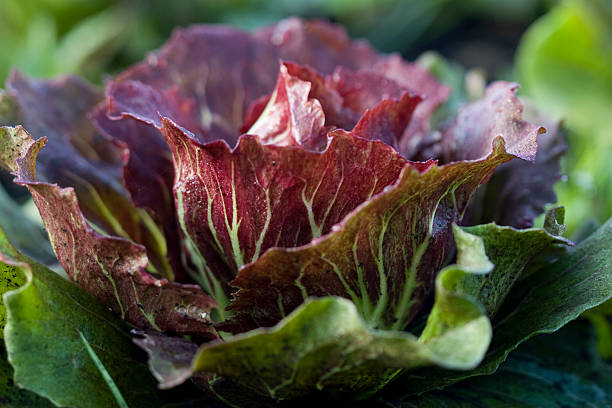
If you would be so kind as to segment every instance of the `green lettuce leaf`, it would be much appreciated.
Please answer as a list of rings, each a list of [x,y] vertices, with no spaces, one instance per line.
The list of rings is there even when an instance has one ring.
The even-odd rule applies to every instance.
[[[491,408],[506,407],[538,407],[561,408],[606,407],[612,405],[612,365],[601,360],[594,347],[595,338],[592,328],[583,320],[566,326],[553,335],[539,336],[523,344],[495,374],[470,379],[440,391],[427,393],[419,397],[411,397],[405,400],[380,400],[381,406],[394,406],[398,408],[412,408],[487,407]]]
[[[177,339],[148,336],[138,342],[151,356],[150,364],[163,387],[171,387],[198,372],[210,373],[209,388],[214,389],[219,377],[239,382],[251,392],[277,400],[296,398],[324,389],[330,393],[349,392],[357,399],[369,396],[397,374],[400,369],[410,369],[426,365],[434,365],[454,369],[468,369],[476,366],[486,351],[491,338],[491,327],[482,307],[470,296],[458,291],[457,283],[467,275],[487,273],[493,266],[485,255],[482,240],[476,237],[454,228],[458,236],[459,264],[446,267],[439,275],[436,282],[436,301],[425,330],[419,339],[409,332],[375,330],[368,326],[355,305],[347,299],[336,297],[310,298],[273,328],[261,328],[225,339],[204,344],[195,355],[196,348],[183,341],[177,346]],[[222,400],[232,396],[222,395]],[[189,365],[190,352],[193,359]]]
[[[396,390],[400,389],[403,394],[420,394],[430,390],[442,388],[465,378],[492,373],[520,343],[537,334],[554,332],[570,321],[576,318],[583,312],[608,300],[612,295],[612,219],[587,239],[569,250],[552,264],[541,266],[538,270],[532,271],[511,290],[501,308],[500,313],[493,322],[493,341],[482,364],[472,371],[456,372],[431,368],[407,373],[392,386]],[[491,260],[496,263],[495,254],[491,254]],[[520,254],[513,253],[512,257],[520,257]]]
[[[13,378],[13,370],[6,357],[6,352],[4,342],[0,340],[0,408],[42,408],[55,407],[51,402],[27,390],[21,389],[15,385]]]
[[[19,254],[7,241],[4,233],[0,231],[0,271],[3,275],[19,273],[27,279],[20,288],[4,294],[3,299],[7,311],[8,322],[4,330],[8,360],[14,368],[14,381],[21,386],[49,399],[58,405],[77,407],[114,407],[117,401],[109,388],[105,386],[101,373],[91,358],[81,337],[82,335],[91,346],[131,407],[146,406],[157,397],[154,382],[144,364],[137,360],[137,351],[131,346],[127,327],[105,307],[73,284],[65,280],[46,267]]]

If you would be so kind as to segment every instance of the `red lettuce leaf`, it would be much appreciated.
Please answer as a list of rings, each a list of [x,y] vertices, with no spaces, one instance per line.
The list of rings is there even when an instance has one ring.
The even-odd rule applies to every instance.
[[[255,260],[270,247],[293,247],[305,244],[326,233],[355,208],[394,182],[407,162],[390,147],[382,143],[361,139],[343,131],[334,131],[331,143],[324,152],[314,152],[291,146],[263,145],[257,137],[244,135],[234,150],[222,141],[202,145],[194,140],[188,133],[168,119],[164,119],[162,130],[172,150],[175,163],[176,178],[174,190],[181,225],[198,259],[202,259],[200,282],[219,300],[229,291],[227,284],[242,266]],[[423,169],[426,164],[415,164],[416,168]]]
[[[141,328],[181,334],[191,334],[206,338],[217,337],[210,318],[210,310],[216,306],[216,302],[195,285],[183,285],[153,278],[145,270],[148,262],[145,248],[122,238],[103,236],[93,231],[81,212],[74,188],[61,188],[55,184],[36,181],[36,158],[47,139],[32,140],[21,127],[13,128],[0,128],[3,141],[1,158],[3,166],[13,171],[16,177],[15,182],[28,188],[40,212],[55,252],[62,266],[70,278],[85,290],[97,298],[125,320]],[[4,154],[17,147],[20,154]]]
[[[374,66],[373,70],[395,81],[400,85],[409,89],[421,95],[423,100],[416,109],[412,120],[401,141],[398,151],[409,160],[426,160],[433,157],[426,154],[428,146],[432,143],[437,143],[439,139],[431,137],[430,128],[430,117],[437,108],[449,98],[451,92],[451,88],[438,82],[426,69],[415,63],[409,63],[405,61],[398,55],[392,55],[381,60]]]
[[[170,190],[173,179],[173,172],[165,170],[171,161],[166,145],[155,135],[156,130],[136,121],[112,121],[106,117],[106,109],[104,105],[98,105],[90,114],[98,129],[123,150],[123,182],[136,206],[146,209],[163,232],[166,247],[167,259],[173,270],[175,279],[182,281],[187,277],[181,254],[181,242],[179,230]],[[121,140],[115,137],[119,135],[138,138],[144,134],[149,134],[149,143],[142,143],[138,150],[130,149],[131,140]]]
[[[533,130],[535,125],[522,120],[523,106],[515,95],[518,88],[517,84],[499,81],[492,84],[488,87],[483,98],[466,106],[460,110],[452,124],[443,133],[441,142],[442,150],[442,158],[444,162],[450,162],[464,160],[474,160],[487,154],[492,135],[502,135],[509,146],[513,146],[512,154],[522,159],[531,161],[535,160],[537,148],[536,138],[524,138],[525,134]],[[537,127],[538,134],[546,132],[543,127]]]
[[[312,20],[308,21],[295,18],[289,18],[278,23],[258,30],[253,35],[255,39],[263,43],[268,44],[277,49],[279,58],[288,61],[309,66],[324,74],[330,74],[339,66],[354,70],[372,67],[381,57],[366,41],[352,41],[343,27],[323,21]]]
[[[353,211],[327,235],[303,247],[292,249],[271,249],[260,258],[243,267],[232,284],[239,288],[229,307],[235,314],[231,322],[223,326],[225,330],[241,331],[260,326],[271,326],[296,307],[308,296],[336,295],[351,298],[371,325],[397,329],[404,327],[418,311],[425,296],[431,288],[433,279],[452,247],[450,225],[461,220],[469,199],[479,185],[487,180],[497,166],[515,157],[534,160],[536,152],[536,139],[542,128],[520,120],[521,106],[513,94],[515,87],[511,84],[497,83],[491,86],[485,99],[467,107],[459,113],[456,125],[448,130],[447,135],[455,135],[457,143],[452,145],[468,159],[439,167],[432,163],[420,172],[413,169],[411,163],[404,163],[405,168],[395,183]]]
[[[355,70],[370,70],[394,80],[414,93],[427,95],[426,108],[417,107],[419,124],[413,119],[409,127],[428,128],[428,114],[447,96],[447,88],[439,84],[424,70],[416,65],[403,62],[399,57],[379,55],[364,42],[350,40],[343,28],[326,22],[290,19],[252,33],[221,26],[197,26],[175,32],[172,38],[160,51],[153,53],[144,61],[115,78],[107,87],[107,103],[94,113],[94,119],[103,132],[119,141],[124,148],[126,158],[124,173],[125,185],[136,204],[150,210],[167,235],[171,261],[176,264],[174,242],[179,242],[172,217],[176,210],[171,198],[173,171],[168,150],[159,132],[159,113],[188,130],[202,143],[223,139],[233,146],[242,130],[248,129],[262,113],[268,101],[267,95],[273,90],[280,59],[306,65],[328,76],[339,67]],[[328,81],[324,84],[315,72],[302,67],[299,72],[289,72],[311,83],[311,90],[322,106],[329,121],[335,126],[349,130],[356,124],[365,108],[374,108],[373,103],[362,104],[359,112],[335,105],[337,101]],[[367,126],[361,126],[361,136],[391,141],[399,136],[386,140],[387,132],[399,133],[402,127],[398,120],[392,128],[383,120],[366,120]],[[389,94],[400,106],[387,101],[377,114],[406,111],[411,98]],[[380,95],[367,85],[362,90],[381,101]],[[339,85],[350,85],[350,81],[341,81]],[[365,135],[376,131],[376,138]]]
[[[534,219],[545,211],[546,205],[555,203],[557,199],[553,188],[555,182],[561,179],[560,159],[567,149],[560,123],[552,121],[526,104],[525,116],[535,123],[542,123],[548,131],[538,136],[538,151],[534,162],[518,160],[505,164],[496,169],[488,183],[480,188],[471,202],[463,222],[466,225],[474,225],[492,222],[517,228],[529,228],[533,226]]]
[[[401,329],[415,316],[432,286],[435,276],[453,247],[451,224],[459,221],[470,196],[479,185],[488,178],[496,166],[511,159],[512,155],[507,153],[502,138],[497,138],[493,152],[486,159],[470,162],[460,162],[439,167],[433,162],[421,173],[408,164],[395,184],[359,207],[329,234],[302,247],[271,249],[255,262],[244,267],[231,284],[239,288],[228,308],[235,313],[230,323],[223,326],[223,330],[242,331],[261,326],[271,326],[300,304],[308,296],[334,295],[350,298],[357,306],[368,323],[375,327]]]
[[[149,215],[135,207],[122,184],[121,168],[123,152],[89,123],[87,113],[103,99],[100,92],[79,78],[68,76],[48,81],[30,79],[14,71],[7,83],[7,96],[15,104],[15,111],[0,117],[0,125],[14,125],[21,124],[36,137],[46,136],[50,142],[48,148],[41,152],[38,161],[38,173],[41,180],[61,185],[74,187],[84,213],[88,219],[104,232],[130,239],[146,246],[151,263],[150,268],[162,276],[171,277],[183,274],[180,265],[176,263],[170,267],[167,260],[166,242],[172,244],[172,240],[166,241]]]
[[[326,147],[328,141],[327,134],[332,128],[353,129],[354,134],[366,139],[383,141],[388,145],[398,148],[400,140],[412,118],[415,108],[421,99],[388,78],[370,71],[351,71],[339,68],[330,77],[324,77],[306,67],[284,62],[281,66],[276,88],[262,108],[262,99],[255,102],[248,115],[247,122],[253,122],[246,132],[258,136],[266,144],[301,146],[311,150],[321,150]],[[253,118],[259,111],[261,116]]]

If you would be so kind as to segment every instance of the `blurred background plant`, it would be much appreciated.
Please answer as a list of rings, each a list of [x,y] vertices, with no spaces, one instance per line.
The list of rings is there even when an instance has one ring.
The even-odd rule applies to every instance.
[[[100,85],[107,74],[112,74],[141,59],[149,51],[160,46],[175,27],[205,22],[231,24],[248,29],[267,24],[292,15],[330,19],[346,26],[352,37],[365,37],[380,51],[400,53],[409,59],[418,59],[443,81],[451,82],[457,91],[444,109],[457,109],[482,80],[503,79],[520,81],[522,95],[531,98],[540,108],[565,120],[570,150],[563,164],[567,178],[558,185],[559,202],[567,208],[568,235],[577,241],[612,214],[612,0],[427,0],[186,0],[170,2],[163,0],[0,0],[0,83],[4,82],[11,68],[16,68],[30,75],[47,77],[67,73],[79,74]],[[24,195],[5,176],[2,183],[9,194],[0,189],[0,224],[10,236],[22,240],[15,244],[42,261],[53,259],[42,228]],[[603,314],[593,312],[588,316],[600,329],[600,350],[612,356],[612,331]],[[433,48],[438,54],[421,54]],[[612,310],[609,304],[601,312]]]
[[[380,51],[399,51],[410,57],[415,57],[424,50],[432,48],[465,58],[485,59],[489,62],[497,60],[500,52],[510,58],[522,31],[552,4],[550,0],[464,0],[459,2],[450,0],[243,0],[216,1],[212,0],[188,0],[169,3],[164,0],[1,0],[0,9],[0,79],[4,80],[11,66],[16,67],[31,75],[45,76],[69,72],[78,73],[100,83],[102,73],[111,73],[141,59],[146,52],[161,45],[167,38],[174,27],[204,22],[233,24],[247,29],[267,24],[292,15],[332,19],[346,26],[353,37],[366,37]],[[470,47],[457,47],[458,42],[470,42]],[[462,35],[447,35],[452,31],[461,31]],[[480,52],[482,48],[488,48],[490,52]]]

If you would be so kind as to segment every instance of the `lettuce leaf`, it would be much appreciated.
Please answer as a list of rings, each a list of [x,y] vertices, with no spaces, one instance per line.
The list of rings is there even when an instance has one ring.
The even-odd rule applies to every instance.
[[[36,181],[36,159],[46,140],[33,141],[22,127],[12,128],[0,127],[0,164],[14,172],[18,184],[25,185],[30,191],[41,214],[57,257],[70,278],[117,313],[120,317],[139,327],[172,332],[194,334],[205,337],[217,337],[211,325],[210,311],[217,304],[196,285],[183,285],[153,278],[145,270],[148,261],[144,247],[121,238],[104,236],[93,231],[82,214],[74,189]]]
[[[359,311],[351,301],[337,297],[310,298],[275,326],[269,329],[261,328],[221,340],[204,344],[200,349],[183,341],[177,344],[177,339],[148,336],[136,342],[151,355],[150,363],[163,388],[173,386],[198,372],[216,374],[208,379],[209,387],[214,389],[217,376],[238,382],[252,392],[277,400],[300,397],[318,390],[329,392],[351,392],[355,399],[365,398],[377,390],[397,374],[400,369],[409,369],[431,364],[454,369],[465,369],[476,366],[484,354],[491,338],[491,327],[482,307],[468,294],[460,290],[456,284],[467,275],[488,273],[493,266],[484,253],[484,247],[479,237],[458,240],[459,264],[446,267],[438,276],[436,286],[436,302],[424,333],[419,338],[408,332],[374,330],[363,319]],[[470,235],[456,228],[456,234]]]
[[[4,330],[8,360],[14,369],[14,381],[21,386],[49,399],[56,405],[80,407],[93,406],[114,406],[115,399],[109,388],[105,387],[100,373],[91,359],[80,336],[84,335],[93,347],[131,406],[146,406],[156,398],[154,382],[144,365],[136,359],[137,352],[130,344],[127,327],[104,306],[73,284],[65,280],[52,271],[18,253],[7,241],[4,233],[0,230],[0,274],[21,274],[26,279],[19,288],[5,293],[3,298],[8,314],[8,323]]]
[[[485,406],[494,408],[499,407],[529,407],[574,408],[608,406],[612,401],[612,366],[601,360],[593,346],[594,333],[585,321],[568,324],[555,334],[537,337],[520,346],[500,368],[495,374],[473,378],[442,390],[404,399],[381,398],[380,407],[392,405],[399,408],[434,408]],[[373,401],[370,406],[376,406]]]
[[[463,372],[457,372],[429,369],[406,374],[394,385],[405,395],[421,394],[434,389],[439,389],[469,377],[490,374],[495,371],[511,352],[521,343],[537,334],[554,332],[570,321],[577,318],[581,313],[608,300],[612,295],[612,218],[607,223],[586,240],[568,250],[553,263],[542,266],[522,280],[509,292],[503,308],[508,311],[493,321],[493,340],[482,364],[476,369]]]
[[[147,212],[134,206],[122,183],[121,165],[123,152],[96,130],[88,120],[88,114],[104,96],[95,88],[77,77],[67,76],[48,81],[30,79],[14,71],[7,82],[7,92],[0,92],[0,104],[8,107],[0,110],[0,126],[23,125],[35,138],[46,137],[52,142],[40,155],[38,172],[42,180],[74,188],[86,216],[96,227],[107,233],[123,237],[145,245],[150,259],[149,270],[160,276],[174,279],[175,274],[182,275],[181,266],[176,262],[170,265],[168,259],[168,251],[174,241],[166,239],[154,220]],[[175,258],[180,260],[180,255],[176,253]]]

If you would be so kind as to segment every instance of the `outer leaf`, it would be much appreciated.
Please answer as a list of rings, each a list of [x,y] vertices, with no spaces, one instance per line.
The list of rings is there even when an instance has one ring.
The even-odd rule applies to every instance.
[[[494,224],[488,224],[471,227],[466,227],[465,231],[482,238],[484,242],[486,253],[495,265],[493,271],[486,276],[469,276],[458,285],[467,293],[473,294],[485,307],[490,318],[494,317],[505,299],[507,295],[519,278],[523,276],[526,266],[543,253],[549,252],[557,246],[566,245],[573,245],[569,240],[549,234],[545,229],[536,229],[518,230],[511,227],[501,227]]]
[[[308,300],[272,329],[258,329],[220,341],[204,344],[190,366],[185,365],[187,354],[167,352],[176,348],[176,339],[150,338],[139,343],[151,354],[150,363],[162,381],[162,386],[172,386],[198,371],[208,372],[236,382],[258,394],[274,399],[287,399],[305,395],[316,390],[328,392],[351,392],[354,398],[362,398],[375,391],[397,373],[399,368],[409,369],[430,364],[457,369],[465,369],[477,365],[488,346],[491,336],[491,328],[482,308],[468,296],[456,290],[456,282],[471,273],[485,273],[493,267],[484,253],[481,239],[473,236],[471,240],[464,239],[458,242],[460,258],[466,265],[452,265],[440,273],[436,287],[436,302],[430,319],[420,340],[406,332],[390,332],[371,330],[365,323],[353,303],[345,299],[333,297]],[[179,350],[189,350],[189,344],[179,345]],[[210,381],[212,388],[218,378],[212,377]]]
[[[538,140],[538,151],[535,162],[515,161],[502,165],[496,170],[487,184],[480,188],[471,204],[464,223],[470,225],[492,222],[502,225],[507,225],[519,228],[529,228],[533,226],[534,219],[544,212],[546,206],[555,203],[557,199],[553,188],[556,182],[561,179],[560,161],[567,149],[564,139],[564,133],[559,122],[552,121],[537,111],[531,103],[526,102],[525,117],[534,123],[541,123],[546,129],[546,133],[539,135]]]
[[[147,406],[157,398],[153,382],[145,366],[134,358],[135,351],[131,346],[123,324],[105,307],[71,283],[63,279],[49,269],[26,258],[15,251],[1,232],[2,252],[0,256],[0,272],[18,270],[27,277],[27,283],[19,289],[7,293],[3,296],[8,312],[8,324],[5,329],[5,339],[9,360],[14,368],[16,383],[49,399],[57,405],[76,407],[110,407],[115,405],[115,400],[110,391],[104,384],[99,372],[84,347],[78,332],[83,333],[93,346],[132,407]]]
[[[48,137],[51,142],[48,149],[40,154],[39,173],[42,180],[74,187],[87,218],[105,232],[123,237],[145,245],[151,258],[150,269],[172,279],[174,271],[168,263],[166,241],[163,235],[149,214],[134,207],[122,184],[121,169],[121,151],[91,126],[86,115],[102,98],[100,92],[79,78],[68,76],[49,81],[32,80],[14,71],[7,83],[8,94],[0,93],[0,104],[9,105],[12,109],[0,110],[0,125],[22,125],[36,137]],[[180,276],[181,271],[175,261],[175,269]]]
[[[525,107],[524,116],[528,121],[544,125],[547,131],[538,137],[538,150],[535,162],[531,162],[516,160],[501,166],[495,171],[488,182],[480,187],[472,199],[463,221],[463,225],[474,225],[492,222],[502,225],[508,225],[519,228],[531,227],[535,217],[542,213],[547,205],[557,201],[553,186],[561,178],[560,159],[566,149],[560,124],[547,117],[537,110],[529,100],[521,99]],[[464,70],[460,67],[447,61],[434,53],[427,53],[420,57],[418,62],[426,67],[442,82],[452,87],[452,93],[448,101],[436,111],[432,119],[442,130],[449,125],[446,121],[454,116],[460,107],[480,98],[484,95],[484,80],[477,72]],[[419,157],[440,157],[439,132],[433,132],[420,139]],[[508,100],[519,109],[518,101],[512,97]],[[457,160],[450,153],[444,160]]]
[[[0,339],[4,337],[3,330],[6,324],[6,308],[2,299],[1,296],[8,292],[16,289],[26,284],[27,278],[19,268],[4,266],[0,272]],[[0,253],[11,254],[13,249],[5,240],[0,240]]]
[[[4,341],[0,341],[0,407],[5,408],[49,408],[54,406],[51,402],[29,391],[20,388],[14,383],[13,376],[13,369],[6,358],[6,353]]]
[[[465,378],[492,373],[519,344],[538,333],[552,333],[587,310],[604,302],[612,296],[612,218],[589,238],[570,250],[555,263],[530,274],[528,278],[520,282],[507,298],[509,314],[494,324],[494,334],[493,341],[484,361],[477,369],[463,373],[431,370],[409,373],[396,383],[403,394],[419,394],[430,390],[447,386]]]
[[[5,166],[12,169],[17,168],[15,182],[28,187],[41,214],[59,261],[70,278],[113,310],[124,319],[139,327],[165,331],[195,334],[206,337],[217,336],[211,326],[210,310],[217,305],[195,285],[182,285],[152,278],[145,271],[147,260],[144,248],[121,238],[102,236],[92,230],[81,213],[74,190],[70,188],[62,189],[56,185],[36,181],[36,156],[45,143],[44,138],[34,142],[21,127],[15,128],[0,128],[0,135],[3,141],[0,147],[2,152],[10,151],[15,146],[22,149],[20,158],[11,157]],[[21,144],[9,143],[15,138],[21,140]]]
[[[444,133],[442,139],[444,161],[449,162],[461,160],[471,160],[483,157],[489,150],[488,142],[491,134],[502,135],[509,145],[516,145],[518,151],[525,151],[524,155],[519,152],[518,157],[531,160],[535,159],[536,147],[536,138],[524,138],[525,132],[532,131],[534,127],[531,123],[523,121],[522,116],[523,106],[514,95],[519,85],[505,82],[495,82],[488,87],[485,96],[481,99],[468,105],[460,111],[454,121]],[[536,132],[544,133],[546,129],[539,127]]]
[[[565,327],[553,335],[537,337],[520,346],[495,374],[470,379],[437,392],[430,392],[420,396],[398,401],[387,402],[387,406],[402,408],[416,407],[420,408],[479,407],[543,407],[558,408],[607,407],[612,405],[612,366],[601,361],[593,347],[594,337],[592,331],[585,322],[576,322]]]
[[[205,346],[194,359],[193,370],[214,372],[232,379],[236,379],[254,391],[275,399],[283,399],[301,396],[318,389],[354,392],[353,397],[362,398],[373,392],[395,374],[399,368],[412,368],[429,364],[435,364],[457,368],[464,368],[476,365],[486,349],[490,336],[490,328],[486,318],[472,318],[469,322],[434,339],[429,347],[420,343],[411,334],[400,332],[369,332],[351,301],[340,298],[323,298],[318,300],[308,301],[271,331],[254,331],[238,336],[227,342]],[[470,347],[449,349],[449,345],[460,341]],[[276,355],[280,343],[285,345],[282,356]]]

